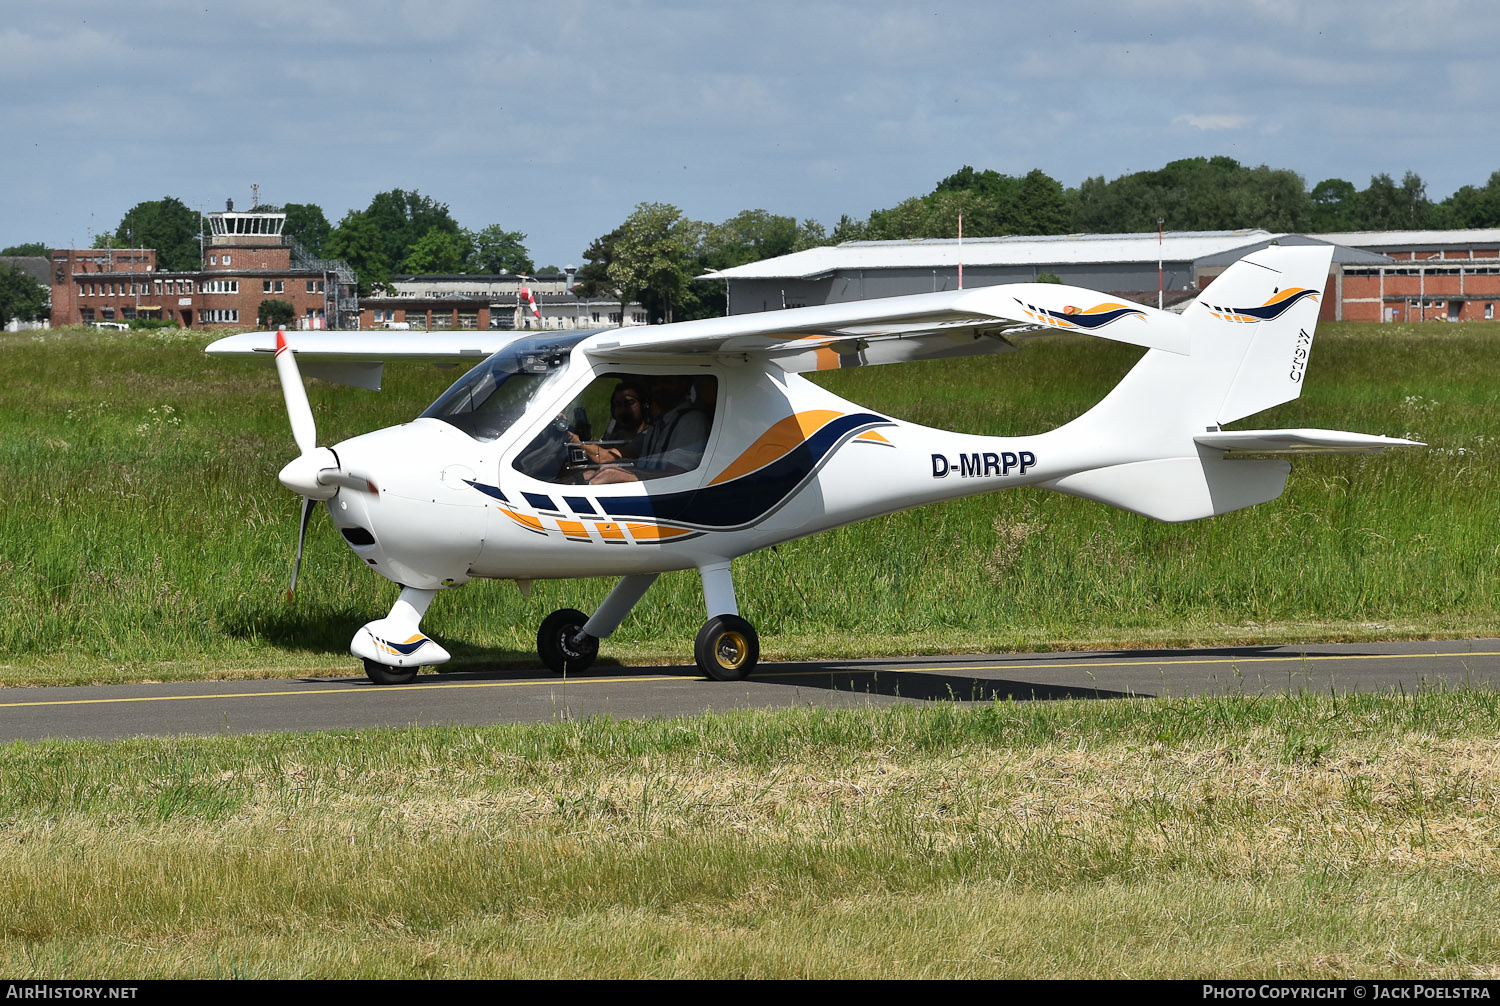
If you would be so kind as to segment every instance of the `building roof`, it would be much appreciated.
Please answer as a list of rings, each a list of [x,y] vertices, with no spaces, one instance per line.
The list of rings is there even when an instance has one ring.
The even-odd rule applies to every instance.
[[[1253,251],[1275,243],[1299,245],[1333,243],[1335,264],[1371,265],[1392,262],[1389,257],[1349,243],[1332,240],[1341,235],[1309,235],[1248,229],[1227,231],[1167,232],[1159,241],[1156,233],[992,237],[964,240],[961,251],[963,265],[970,267],[1032,266],[1037,267],[1153,263],[1161,259],[1172,263],[1191,262],[1196,268],[1226,266]],[[961,256],[957,239],[914,239],[898,241],[852,241],[808,250],[707,274],[698,279],[817,279],[842,271],[912,268],[956,268]]]
[[[1309,235],[1324,241],[1359,248],[1394,248],[1411,246],[1416,248],[1477,245],[1500,245],[1500,228],[1445,229],[1337,232]]]
[[[1264,248],[1273,243],[1291,246],[1299,246],[1332,244],[1333,250],[1332,262],[1336,265],[1374,265],[1389,264],[1395,261],[1389,256],[1361,248],[1330,242],[1323,237],[1291,233],[1267,236],[1262,240],[1199,258],[1192,263],[1196,269],[1227,267],[1250,253]]]
[[[710,273],[697,278],[730,279],[814,278],[842,270],[957,267],[961,259],[964,266],[1016,266],[1155,262],[1159,257],[1171,261],[1192,261],[1210,255],[1273,239],[1277,235],[1258,229],[1225,231],[1167,232],[1160,240],[1155,232],[1124,234],[1081,234],[1046,236],[1017,236],[965,239],[961,244],[955,239],[918,239],[895,241],[852,241],[833,246],[825,246]]]
[[[41,285],[51,286],[51,260],[45,257],[35,256],[0,256],[0,265],[16,269],[28,275]]]

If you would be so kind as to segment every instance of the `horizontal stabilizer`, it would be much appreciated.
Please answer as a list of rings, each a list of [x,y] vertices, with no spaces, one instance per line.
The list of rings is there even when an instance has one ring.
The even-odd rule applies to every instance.
[[[1198,435],[1193,438],[1200,445],[1236,453],[1253,454],[1380,453],[1388,446],[1424,446],[1419,442],[1405,439],[1321,429],[1221,431]]]
[[[435,332],[417,331],[352,331],[322,330],[290,332],[287,336],[288,345],[300,363],[310,360],[375,362],[393,360],[424,361],[460,361],[468,359],[476,363],[520,338],[540,333],[496,330]],[[204,349],[208,355],[249,356],[265,354],[268,360],[275,352],[276,332],[248,332],[219,339]]]

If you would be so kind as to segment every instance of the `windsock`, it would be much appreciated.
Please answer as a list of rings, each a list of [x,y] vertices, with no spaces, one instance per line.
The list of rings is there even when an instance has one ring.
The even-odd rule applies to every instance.
[[[527,286],[523,285],[519,288],[519,297],[521,304],[527,308],[536,319],[540,320],[541,316],[535,295],[532,292]]]

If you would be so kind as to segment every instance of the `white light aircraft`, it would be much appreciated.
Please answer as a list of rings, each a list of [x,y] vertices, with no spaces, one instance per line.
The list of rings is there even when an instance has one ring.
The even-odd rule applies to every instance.
[[[759,660],[758,634],[739,612],[730,571],[735,557],[858,520],[955,497],[1031,484],[1167,521],[1192,521],[1272,500],[1281,494],[1291,465],[1274,455],[1378,451],[1410,440],[1318,429],[1226,430],[1225,425],[1299,396],[1331,258],[1329,246],[1272,247],[1251,254],[1224,271],[1180,316],[1062,284],[1013,284],[643,327],[586,332],[248,333],[212,343],[209,354],[274,354],[299,455],[279,473],[282,484],[304,497],[292,587],[314,501],[322,501],[354,554],[402,589],[389,614],[359,628],[349,648],[377,684],[403,683],[450,655],[419,626],[435,593],[478,577],[512,579],[525,590],[533,579],[614,576],[619,582],[596,611],[556,610],[539,625],[538,656],[553,671],[582,670],[664,570],[698,570],[708,616],[694,644],[697,665],[715,680],[742,680]],[[798,376],[809,371],[1013,351],[1018,338],[1059,331],[1083,333],[1149,348],[1107,397],[1082,416],[1052,432],[1020,437],[978,436],[923,427],[861,408]],[[385,360],[484,358],[412,422],[319,448],[300,372],[378,389]]]

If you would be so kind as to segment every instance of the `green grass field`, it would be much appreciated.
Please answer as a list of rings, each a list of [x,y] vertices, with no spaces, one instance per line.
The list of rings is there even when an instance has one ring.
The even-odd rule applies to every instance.
[[[1319,426],[1417,437],[1432,447],[1382,456],[1298,461],[1283,499],[1246,511],[1184,525],[1165,525],[1076,499],[1027,489],[973,498],[870,521],[748,557],[736,564],[741,605],[760,630],[766,657],[1500,634],[1497,552],[1500,548],[1500,409],[1493,330],[1487,326],[1321,326],[1303,399],[1238,425]],[[0,334],[0,355],[8,374],[0,404],[0,683],[89,682],[354,670],[345,647],[355,628],[388,609],[397,588],[365,570],[319,515],[312,530],[296,603],[283,601],[299,503],[274,478],[293,450],[274,370],[262,361],[210,360],[197,334],[58,332]],[[1051,428],[1088,408],[1128,369],[1137,351],[1095,339],[1040,340],[1009,356],[836,373],[819,379],[859,403],[931,425],[989,433],[1025,433]],[[534,664],[534,626],[555,606],[591,607],[609,587],[606,581],[539,583],[528,599],[507,583],[477,583],[437,598],[423,626],[452,649],[459,665]],[[458,372],[393,366],[381,394],[309,382],[323,443],[404,420],[421,410]],[[686,662],[703,612],[695,575],[668,575],[605,647],[604,660]]]
[[[0,748],[0,969],[12,977],[957,977],[1500,978],[1500,749],[1500,698],[1494,692],[1428,691],[1406,696],[1296,696],[960,704],[835,711],[803,709],[630,722],[596,720],[529,726],[26,744]]]
[[[1500,743],[1500,695],[1479,689],[1393,695],[1242,695],[1137,700],[920,704],[886,709],[760,711],[691,719],[0,745],[0,970],[17,978],[130,977],[1500,977]],[[1321,328],[1304,399],[1240,425],[1321,426],[1417,437],[1433,446],[1388,456],[1300,461],[1281,501],[1208,521],[1170,527],[1071,498],[1024,490],[966,500],[860,524],[747,558],[738,567],[741,602],[773,657],[1046,647],[1499,634],[1496,356],[1487,326]],[[319,519],[295,606],[282,600],[298,504],[274,479],[293,449],[271,367],[206,359],[197,335],[60,332],[0,335],[0,576],[0,684],[350,672],[349,634],[388,607],[395,588],[365,571]],[[846,372],[820,379],[855,401],[928,424],[993,433],[1038,432],[1081,413],[1131,365],[1132,350],[1063,338],[990,360]],[[597,601],[607,583],[539,583],[528,600],[509,585],[481,583],[438,597],[424,624],[467,664],[531,663],[534,625],[552,607]],[[393,367],[382,395],[312,383],[310,395],[325,443],[411,417],[456,375]],[[687,660],[702,609],[696,578],[673,575],[606,646],[618,660]]]

